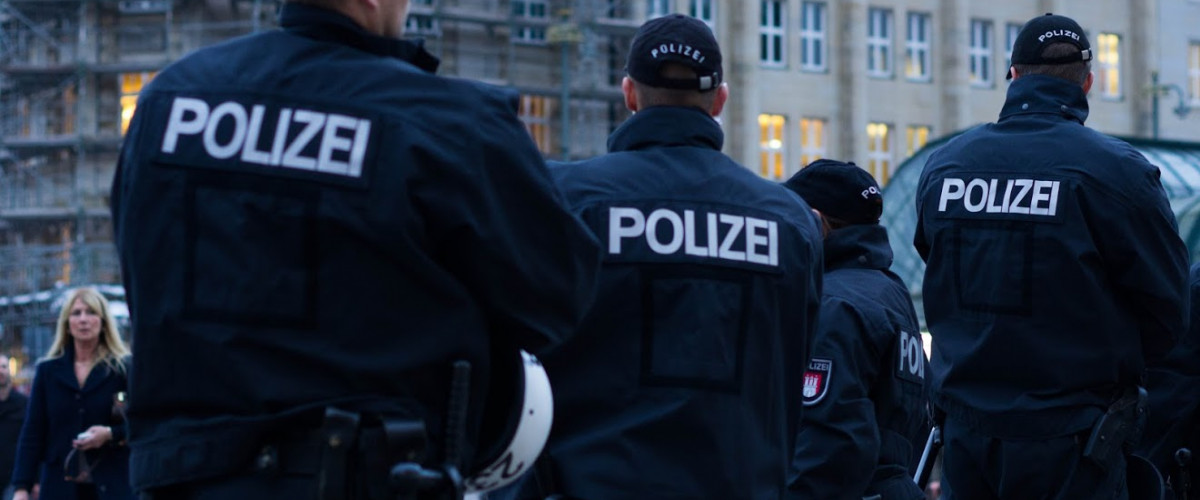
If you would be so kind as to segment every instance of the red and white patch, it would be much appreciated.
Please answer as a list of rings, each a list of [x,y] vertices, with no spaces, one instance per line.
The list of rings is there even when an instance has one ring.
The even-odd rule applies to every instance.
[[[828,359],[813,358],[810,362],[804,376],[803,393],[803,405],[808,406],[815,405],[824,398],[828,391],[832,369],[832,361]]]

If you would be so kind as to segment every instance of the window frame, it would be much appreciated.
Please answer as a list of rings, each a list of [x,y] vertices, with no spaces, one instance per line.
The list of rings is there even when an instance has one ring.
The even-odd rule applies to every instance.
[[[932,14],[925,12],[909,12],[907,16],[906,53],[905,76],[908,81],[919,82],[932,82]],[[914,60],[921,61],[922,72],[917,74],[911,72]],[[913,36],[923,34],[920,38]],[[918,26],[922,30],[915,30]]]
[[[759,62],[760,66],[770,68],[785,68],[787,64],[787,51],[786,0],[760,0],[761,8],[759,30],[760,51]],[[769,25],[768,5],[774,5],[773,18],[778,24]],[[776,48],[775,53],[769,53],[771,47]]]
[[[1098,92],[1101,98],[1108,100],[1121,100],[1123,96],[1123,88],[1121,83],[1120,58],[1120,44],[1122,37],[1118,34],[1110,32],[1099,32],[1096,38],[1096,42],[1093,47],[1095,54],[1092,71],[1096,74],[1092,89]],[[1115,76],[1115,85],[1109,84]],[[1109,49],[1110,41],[1114,42]]]
[[[894,127],[890,123],[882,122],[868,122],[867,127],[867,171],[874,177],[881,187],[886,185],[890,180],[891,174],[895,164],[894,149],[893,145]],[[875,131],[882,127],[882,137]]]
[[[875,7],[869,7],[868,12],[867,41],[867,76],[874,78],[880,78],[889,79],[894,77],[894,57],[892,45],[892,38],[894,19],[894,12],[891,8]],[[875,67],[880,64],[883,68]]]
[[[760,161],[758,174],[765,179],[784,180],[788,174],[786,165],[787,149],[786,133],[787,127],[787,117],[783,114],[763,112],[758,115],[758,121],[760,128],[760,138],[759,145]],[[771,132],[775,132],[773,138]]]
[[[800,133],[799,156],[799,165],[801,169],[819,159],[827,157],[828,119],[816,117],[800,117],[799,122]]]
[[[549,0],[511,0],[510,7],[513,18],[517,19],[538,20],[549,20]],[[543,27],[525,26],[513,26],[513,32],[509,39],[515,43],[534,45],[545,45],[547,28]],[[535,7],[540,7],[540,14],[534,14]],[[523,6],[520,13],[516,11],[518,5]]]
[[[803,71],[823,73],[828,72],[828,44],[827,40],[828,12],[828,3],[819,1],[803,1],[801,5],[800,32],[800,69]],[[812,26],[815,19],[816,27]],[[817,61],[813,62],[814,57]]]
[[[996,74],[993,61],[993,52],[994,24],[991,20],[981,19],[971,19],[969,24],[968,47],[968,80],[971,86],[977,88],[994,88],[996,80]]]

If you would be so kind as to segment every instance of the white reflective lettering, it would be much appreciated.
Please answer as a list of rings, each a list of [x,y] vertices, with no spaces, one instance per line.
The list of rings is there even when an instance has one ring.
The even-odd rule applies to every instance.
[[[721,223],[731,225],[730,231],[726,234],[719,249],[719,257],[725,259],[739,261],[746,261],[745,251],[738,251],[731,248],[743,229],[745,222],[743,217],[721,213],[719,219]]]
[[[939,207],[940,212],[946,211],[947,203],[951,200],[962,199],[965,193],[965,184],[963,180],[955,178],[945,178],[943,183]]]
[[[651,215],[647,218],[645,226],[646,238],[651,250],[659,254],[665,255],[675,253],[682,246],[684,238],[683,229],[683,222],[678,214],[668,209],[658,209],[651,213]],[[658,238],[658,223],[663,220],[670,222],[672,235],[669,243],[663,244]]]
[[[241,158],[244,162],[266,165],[270,164],[270,153],[256,149],[260,138],[261,129],[265,112],[265,107],[261,105],[254,105],[251,111],[249,129],[242,150]]]
[[[751,217],[746,217],[746,257],[749,262],[770,265],[769,244],[769,234],[766,234],[769,227],[768,221]],[[767,246],[767,253],[758,253],[757,249],[763,246]]]
[[[194,135],[203,131],[209,116],[209,107],[203,100],[191,98],[176,97],[173,102],[161,150],[165,153],[174,153],[180,135]],[[185,119],[189,111],[192,115],[192,119]]]
[[[218,159],[227,159],[237,155],[245,141],[248,117],[245,109],[239,104],[235,102],[226,102],[217,106],[211,113],[203,134],[204,146],[208,154]],[[218,143],[216,135],[221,122],[227,116],[232,117],[234,127],[232,135],[228,143],[223,145]]]
[[[611,207],[609,221],[609,254],[621,254],[621,238],[631,238],[639,236],[644,232],[645,226],[644,216],[641,211],[635,208]],[[621,222],[625,220],[633,221],[631,225],[626,226]]]

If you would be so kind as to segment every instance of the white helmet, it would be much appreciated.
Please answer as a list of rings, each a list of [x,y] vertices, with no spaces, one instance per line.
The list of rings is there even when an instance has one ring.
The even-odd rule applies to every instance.
[[[511,360],[520,362],[520,367],[512,367],[508,360],[493,359],[499,365],[493,373],[503,370],[514,372],[516,377],[511,386],[513,393],[509,396],[507,389],[499,388],[497,398],[509,397],[509,401],[497,401],[489,398],[489,406],[485,411],[485,428],[481,441],[494,444],[489,448],[482,449],[481,467],[472,468],[471,474],[464,482],[467,492],[486,492],[511,484],[532,468],[548,439],[553,419],[553,400],[550,382],[545,370],[537,358],[523,350]],[[493,404],[507,415],[495,414]],[[503,381],[493,378],[493,386]],[[512,403],[519,402],[519,406]]]

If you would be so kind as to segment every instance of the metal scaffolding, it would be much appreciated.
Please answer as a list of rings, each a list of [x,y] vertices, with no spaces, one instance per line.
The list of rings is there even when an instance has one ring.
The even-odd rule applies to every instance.
[[[123,132],[141,86],[167,64],[192,51],[230,38],[276,26],[277,0],[0,0],[0,351],[18,355],[41,343],[25,337],[45,335],[54,318],[44,302],[28,298],[80,284],[119,284],[120,272],[112,242],[108,195]],[[631,36],[646,16],[647,0],[412,0],[406,34],[426,39],[426,47],[443,61],[439,73],[512,87],[522,93],[522,116],[542,151],[550,158],[579,158],[604,153],[607,135],[627,117],[620,91],[624,59]]]

